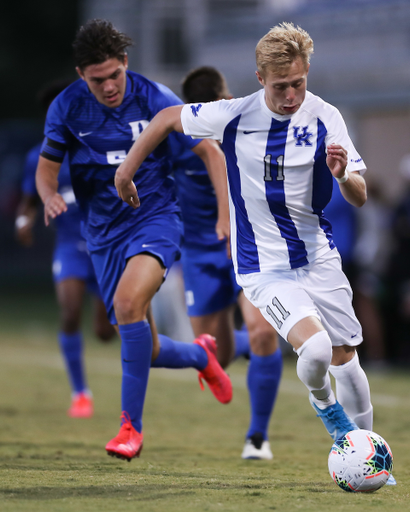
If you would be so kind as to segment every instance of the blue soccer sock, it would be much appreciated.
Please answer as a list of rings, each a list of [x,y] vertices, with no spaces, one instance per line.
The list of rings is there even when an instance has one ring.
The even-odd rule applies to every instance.
[[[121,338],[122,380],[122,410],[129,414],[133,426],[140,434],[142,431],[142,415],[148,381],[151,357],[152,353],[152,337],[150,328],[148,323],[144,321],[134,323],[125,325],[119,325],[119,330]]]
[[[277,349],[272,355],[266,356],[257,356],[251,352],[250,365],[249,363],[247,382],[250,396],[251,416],[250,426],[246,437],[248,438],[257,433],[262,433],[266,441],[268,438],[268,430],[270,417],[273,410],[280,381],[283,366],[281,350]]]
[[[63,332],[59,332],[58,337],[61,352],[65,363],[71,386],[73,392],[77,393],[85,391],[87,388],[85,374],[83,364],[83,341],[81,333],[79,332],[72,334],[67,334]]]
[[[242,356],[249,358],[250,356],[250,352],[249,335],[247,330],[244,328],[239,331],[238,330],[234,330],[235,351],[234,358],[235,359]]]
[[[195,344],[175,341],[164,335],[158,335],[160,343],[160,351],[158,357],[151,363],[151,367],[159,368],[159,367],[176,369],[181,368],[194,368],[200,371],[206,367],[208,363],[208,359],[206,351],[199,345]]]

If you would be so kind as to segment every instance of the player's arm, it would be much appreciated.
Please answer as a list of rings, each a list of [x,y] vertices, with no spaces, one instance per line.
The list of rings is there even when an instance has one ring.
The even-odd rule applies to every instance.
[[[347,152],[342,146],[336,144],[332,144],[327,147],[327,157],[326,162],[333,176],[338,179],[344,179],[348,176],[347,180],[339,184],[340,189],[343,196],[349,203],[357,207],[360,207],[364,205],[367,199],[366,182],[359,172],[348,172],[346,168],[347,168],[348,159]]]
[[[28,247],[33,244],[33,234],[32,229],[36,220],[39,202],[39,197],[35,195],[24,193],[17,209],[17,214],[15,224],[15,235],[20,244]]]
[[[36,173],[36,184],[37,190],[44,205],[44,215],[45,225],[48,226],[50,218],[55,218],[67,210],[67,206],[63,198],[58,192],[58,176],[61,165],[61,162],[56,162],[40,156]]]
[[[204,139],[192,149],[204,162],[215,191],[218,205],[218,219],[216,227],[216,232],[219,240],[226,239],[228,253],[230,256],[230,246],[229,242],[230,234],[229,208],[225,156],[216,140]]]
[[[177,105],[165,109],[159,112],[150,122],[132,146],[127,156],[124,161],[118,168],[116,172],[114,181],[119,197],[129,205],[134,208],[138,207],[140,203],[135,185],[132,180],[135,174],[145,159],[172,131],[183,132],[180,116],[183,105]]]

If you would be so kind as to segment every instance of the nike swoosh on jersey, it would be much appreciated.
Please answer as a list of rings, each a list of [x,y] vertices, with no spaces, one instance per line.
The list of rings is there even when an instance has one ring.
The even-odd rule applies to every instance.
[[[91,134],[93,132],[86,132],[82,133],[84,132],[79,132],[79,136],[82,137],[86,136]]]
[[[152,247],[152,244],[142,244],[143,249],[144,248],[148,247]]]
[[[245,134],[250,134],[258,132],[258,130],[248,131],[246,130],[242,132]]]

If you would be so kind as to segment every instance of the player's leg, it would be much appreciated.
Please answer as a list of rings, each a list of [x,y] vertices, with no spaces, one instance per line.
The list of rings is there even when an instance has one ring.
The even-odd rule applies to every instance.
[[[222,368],[226,368],[234,357],[235,353],[234,322],[234,306],[231,305],[221,310],[200,316],[190,316],[190,320],[193,331],[196,337],[205,332],[216,338],[217,342],[217,357]]]
[[[361,428],[372,429],[372,420],[373,410],[370,397],[370,387],[365,373],[361,367],[355,347],[362,342],[362,330],[352,306],[352,291],[348,280],[342,271],[340,257],[336,251],[332,251],[328,258],[319,260],[313,267],[318,267],[308,277],[312,298],[317,306],[324,326],[331,337],[333,348],[332,360],[329,368],[330,372],[335,378],[337,399],[349,415],[357,424]]]
[[[82,307],[85,290],[85,281],[75,278],[68,278],[56,282],[56,293],[60,311],[60,329],[58,337],[61,352],[64,360],[72,390],[72,404],[68,412],[69,416],[74,417],[90,417],[93,413],[93,407],[91,395],[87,386],[84,364],[83,345],[83,338],[80,328]]]
[[[320,321],[315,304],[302,283],[308,271],[302,269],[292,272],[278,272],[251,274],[244,276],[240,276],[239,283],[243,288],[246,296],[260,311],[266,320],[276,329],[279,334],[291,344],[299,357],[297,363],[297,375],[310,392],[310,399],[313,407],[321,418],[329,433],[334,439],[357,427],[347,415],[335,398],[331,388],[329,373],[329,368],[332,356],[332,341]]]
[[[248,370],[247,383],[249,394],[251,414],[250,423],[246,437],[246,442],[241,458],[264,459],[269,459],[273,458],[268,439],[268,433],[269,423],[276,399],[282,372],[282,357],[277,334],[271,325],[264,319],[259,310],[252,305],[241,292],[238,299],[243,317],[248,330],[251,350]]]
[[[152,316],[148,316],[149,320],[153,328],[154,349],[152,358],[151,367],[156,368],[171,368],[175,369],[190,368],[195,368],[199,373],[199,380],[201,388],[203,390],[202,379],[206,381],[210,389],[216,398],[222,403],[229,403],[232,398],[232,386],[229,378],[219,363],[216,356],[217,348],[214,337],[203,332],[197,336],[193,343],[187,343],[174,340],[165,335],[157,334],[154,320]]]
[[[366,375],[360,364],[359,358],[356,349],[347,345],[337,347],[333,347],[333,352],[332,363],[329,369],[335,379],[337,399],[344,408],[348,414],[361,429],[373,430],[373,408],[371,403],[370,386]]]
[[[118,329],[121,339],[122,385],[122,422],[119,434],[106,444],[107,454],[129,460],[134,457],[138,457],[142,449],[143,442],[142,427],[142,417],[153,347],[153,341],[149,324],[147,320],[147,313],[152,297],[161,284],[163,279],[164,270],[157,259],[147,254],[137,254],[127,260],[126,266],[119,280],[113,299],[113,306],[118,324]]]
[[[116,331],[109,321],[104,303],[100,297],[95,296],[93,302],[93,329],[96,336],[102,341],[106,342],[111,341],[114,336]]]
[[[151,364],[152,368],[170,368],[175,369],[190,368],[194,368],[201,372],[208,364],[208,359],[206,351],[200,345],[191,343],[187,343],[174,340],[167,336],[158,334],[154,318],[150,308],[147,315],[151,328],[154,345]]]
[[[236,283],[231,260],[227,259],[225,243],[212,246],[196,247],[186,246],[182,247],[182,263],[187,309],[194,333],[197,336],[205,332],[215,337],[217,341],[217,355],[219,363],[225,368],[234,357],[249,353],[249,345],[246,332],[237,334],[234,329],[234,306],[240,289]]]

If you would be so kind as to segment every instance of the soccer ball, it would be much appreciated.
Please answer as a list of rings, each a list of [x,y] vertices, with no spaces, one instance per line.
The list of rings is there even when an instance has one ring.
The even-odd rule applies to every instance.
[[[329,454],[328,463],[329,472],[332,478],[339,487],[348,492],[372,492],[382,487],[387,481],[393,466],[393,456],[389,446],[385,440],[379,435],[373,432],[366,430],[353,430],[335,442],[332,447]]]

